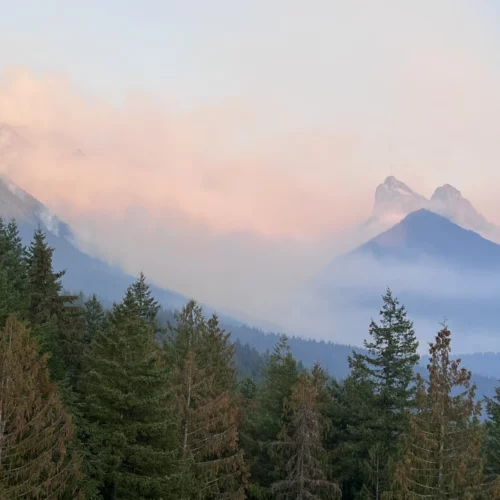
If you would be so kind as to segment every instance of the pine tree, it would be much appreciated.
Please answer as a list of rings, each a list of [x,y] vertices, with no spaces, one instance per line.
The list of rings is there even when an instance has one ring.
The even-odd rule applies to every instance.
[[[419,359],[417,352],[418,345],[412,323],[407,317],[406,311],[388,289],[383,298],[383,307],[380,313],[381,320],[379,325],[372,320],[369,330],[371,340],[364,343],[367,353],[354,352],[349,359],[352,379],[362,385],[371,384],[374,396],[370,398],[371,405],[366,415],[363,432],[368,430],[371,435],[371,445],[363,461],[364,477],[364,495],[373,495],[375,499],[379,499],[382,493],[390,486],[392,463],[398,459],[400,439],[408,430],[407,410],[414,406],[414,371]],[[360,429],[353,429],[353,433],[359,433]],[[362,440],[361,447],[365,444]]]
[[[15,220],[11,220],[5,229],[5,234],[7,245],[6,252],[3,256],[3,265],[6,265],[9,269],[11,281],[16,284],[18,289],[24,291],[26,286],[26,266],[24,261],[25,249],[20,236],[18,227]]]
[[[46,242],[46,237],[42,229],[39,226],[34,233],[33,239],[27,250],[26,256],[28,280],[28,295],[29,299],[28,308],[28,319],[32,325],[37,325],[48,323],[54,316],[58,317],[62,315],[64,307],[64,302],[60,294],[63,288],[61,280],[65,272],[54,272],[52,262],[54,249],[48,246]]]
[[[284,409],[290,398],[299,374],[297,363],[291,352],[287,337],[282,335],[278,344],[276,345],[265,369],[263,387],[259,392],[254,409],[247,417],[242,435],[245,453],[250,462],[251,484],[249,488],[249,497],[257,499],[266,498],[272,498],[270,488],[272,483],[285,477],[276,473],[276,461],[270,449],[271,443],[275,442],[283,426]]]
[[[258,387],[256,382],[251,376],[247,376],[240,382],[238,386],[238,390],[245,400],[251,401],[255,399],[258,392]]]
[[[45,233],[38,227],[35,232],[31,243],[26,252],[27,278],[27,318],[33,328],[33,333],[39,342],[43,352],[51,352],[49,364],[52,377],[58,381],[69,379],[73,387],[76,383],[80,375],[83,352],[84,319],[81,308],[73,305],[78,297],[62,294],[63,288],[61,280],[66,271],[54,272],[53,267],[53,249],[47,245]]]
[[[172,400],[167,389],[167,375],[159,347],[156,343],[154,329],[142,318],[140,306],[135,299],[133,289],[129,287],[122,303],[115,305],[103,330],[98,332],[92,342],[88,359],[87,374],[82,383],[84,395],[84,416],[87,421],[85,443],[87,448],[86,469],[93,478],[105,499],[139,499],[182,498],[177,492],[178,485],[182,478],[177,452],[173,445],[177,439]]]
[[[94,338],[101,334],[105,326],[106,315],[103,306],[95,294],[94,294],[83,304],[83,314],[85,322],[85,331],[83,339],[85,345],[89,346]]]
[[[282,458],[285,478],[272,484],[272,491],[276,499],[318,500],[339,498],[342,494],[337,484],[327,480],[327,455],[322,443],[325,430],[325,421],[321,414],[320,405],[320,396],[317,384],[319,371],[316,366],[316,381],[306,373],[300,375],[286,408],[291,415],[290,425],[284,425],[278,437],[280,441],[273,443],[273,447]]]
[[[9,314],[16,314],[20,317],[24,317],[26,313],[26,288],[27,282],[26,267],[24,259],[24,248],[20,239],[16,223],[12,220],[6,227],[0,218],[0,288],[2,291],[0,295],[0,326],[3,326]]]
[[[480,403],[474,401],[476,388],[471,383],[471,373],[460,366],[460,360],[450,360],[451,344],[451,333],[444,325],[430,348],[430,362],[428,366],[429,378],[427,383],[420,375],[417,382],[417,411],[410,416],[411,429],[402,461],[397,465],[394,478],[394,494],[390,497],[404,500],[425,498],[439,500],[449,498],[468,499],[499,498],[498,482],[494,481],[485,485],[482,454],[484,431],[479,422],[481,407]]]
[[[239,419],[236,395],[236,377],[233,362],[233,347],[229,342],[229,335],[220,328],[216,315],[207,322],[203,316],[202,310],[194,301],[190,301],[177,317],[177,324],[171,333],[172,343],[167,349],[175,367],[171,381],[177,397],[180,420],[180,439],[179,446],[183,456],[194,463],[193,480],[188,493],[192,498],[207,499],[232,498],[244,498],[244,488],[246,480],[246,471],[242,452],[239,447],[239,434],[238,427]]]
[[[40,356],[36,345],[22,324],[10,316],[5,328],[0,335],[0,498],[20,498],[27,499],[50,498],[61,498],[64,493],[68,494],[67,487],[71,481],[78,478],[79,459],[67,451],[73,430],[70,416],[64,409],[55,387],[50,381],[47,365],[47,356]],[[76,498],[77,492],[73,491],[72,498]]]
[[[350,376],[341,382],[334,381],[331,386],[332,394],[331,407],[328,412],[328,416],[335,424],[327,439],[327,448],[332,451],[330,467],[333,475],[338,480],[342,490],[344,498],[349,499],[370,498],[374,495],[367,494],[364,482],[368,473],[364,464],[370,457],[370,449],[373,445],[373,425],[375,404],[373,382],[366,379],[358,380]]]
[[[149,323],[154,324],[156,321],[158,313],[160,309],[159,303],[154,298],[150,287],[146,280],[145,275],[141,272],[139,277],[135,283],[131,287],[131,291],[138,306],[140,311],[140,315],[143,320]]]
[[[315,363],[311,371],[311,377],[312,383],[317,393],[318,402],[320,414],[325,422],[323,425],[325,431],[328,435],[330,424],[327,417],[331,412],[333,400],[333,396],[332,389],[329,385],[329,378],[327,372],[319,363]]]

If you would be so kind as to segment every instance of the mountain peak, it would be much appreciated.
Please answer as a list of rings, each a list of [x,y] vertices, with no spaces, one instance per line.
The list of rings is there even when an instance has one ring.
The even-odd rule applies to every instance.
[[[436,189],[431,198],[432,209],[453,221],[465,227],[471,228],[476,231],[483,232],[487,231],[491,229],[490,225],[486,219],[474,208],[470,201],[463,197],[460,191],[449,184],[446,184]]]
[[[404,192],[412,194],[413,192],[407,185],[400,181],[395,177],[391,175],[386,178],[383,184],[383,185],[387,186],[387,188],[395,190],[401,190]]]
[[[457,189],[449,184],[445,184],[442,186],[437,188],[433,194],[430,200],[444,200],[463,199],[461,192]]]
[[[383,220],[392,219],[399,219],[411,212],[425,206],[427,201],[424,197],[415,192],[405,184],[397,179],[393,176],[390,176],[385,179],[384,183],[379,185],[376,190],[375,197],[375,202],[373,211],[373,215]]]
[[[470,201],[463,197],[460,191],[450,184],[445,184],[437,188],[430,199],[415,192],[407,185],[391,175],[386,178],[384,182],[377,187],[375,194],[375,201],[370,224],[382,230],[396,224],[409,214],[421,209],[426,209],[441,215],[462,227],[478,232],[488,238],[496,241],[500,240],[500,229],[492,224],[474,208]]]
[[[397,261],[420,261],[424,259],[457,265],[457,270],[462,265],[464,269],[480,268],[486,265],[500,269],[500,246],[484,238],[477,233],[459,226],[447,217],[426,209],[420,209],[409,214],[400,222],[388,230],[374,238],[354,251],[353,254],[368,253],[375,257]]]

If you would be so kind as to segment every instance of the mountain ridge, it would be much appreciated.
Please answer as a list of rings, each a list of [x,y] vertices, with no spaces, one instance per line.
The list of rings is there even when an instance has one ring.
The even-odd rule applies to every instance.
[[[133,276],[92,256],[87,254],[78,248],[74,233],[70,226],[54,214],[44,205],[4,175],[0,175],[0,217],[6,220],[16,220],[23,243],[28,245],[36,228],[40,226],[45,230],[48,245],[56,249],[53,257],[54,269],[67,271],[63,279],[64,288],[74,292],[81,292],[85,294],[96,293],[104,299],[111,302],[120,300],[126,288],[135,280]],[[153,290],[164,307],[180,308],[188,299],[179,293],[153,285]]]
[[[410,213],[417,210],[424,209],[434,212],[445,217],[460,226],[477,232],[489,239],[500,241],[500,227],[491,223],[481,214],[477,211],[469,200],[463,197],[461,192],[450,184],[445,184],[436,188],[432,195],[429,199],[421,195],[393,176],[389,176],[376,189],[373,210],[369,225],[378,227],[382,231],[400,221]]]
[[[500,351],[500,337],[498,333],[500,320],[500,245],[456,224],[445,217],[425,209],[410,213],[396,225],[353,249],[334,258],[296,292],[291,300],[289,325],[300,334],[308,336],[311,330],[318,337],[340,340],[348,338],[350,342],[359,345],[363,338],[362,333],[371,319],[378,316],[382,292],[389,287],[407,309],[416,326],[421,343],[431,341],[440,324],[446,321],[455,335],[454,345],[458,352],[483,351]]]

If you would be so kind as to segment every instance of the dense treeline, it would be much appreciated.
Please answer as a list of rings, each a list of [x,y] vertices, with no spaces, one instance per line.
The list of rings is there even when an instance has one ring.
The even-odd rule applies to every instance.
[[[286,335],[264,357],[243,343],[233,343],[215,315],[207,319],[197,302],[191,301],[180,311],[165,318],[143,275],[124,292],[123,300],[106,309],[95,296],[85,300],[62,291],[63,272],[52,269],[52,251],[39,228],[28,248],[23,247],[14,222],[0,225],[0,498],[175,499],[445,499],[500,499],[500,390],[486,403],[489,422],[481,423],[481,404],[477,403],[470,373],[451,357],[451,333],[444,324],[430,347],[426,377],[417,374],[418,344],[411,320],[389,289],[383,297],[380,319],[370,323],[364,349],[349,355],[349,374],[342,380],[332,379],[318,362],[309,370],[295,359]]]

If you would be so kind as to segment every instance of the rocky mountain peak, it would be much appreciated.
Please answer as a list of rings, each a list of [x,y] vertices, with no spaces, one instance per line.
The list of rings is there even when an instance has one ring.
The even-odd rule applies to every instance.
[[[436,200],[445,201],[445,202],[453,200],[463,199],[460,191],[454,187],[448,184],[446,184],[437,188],[431,197],[431,201]]]
[[[431,198],[431,208],[435,211],[464,227],[469,228],[478,232],[485,232],[491,230],[491,225],[473,206],[470,201],[463,197],[459,190],[448,184],[446,184],[436,189]]]
[[[500,229],[487,221],[473,206],[470,201],[463,197],[460,191],[450,184],[445,184],[436,189],[430,200],[412,190],[411,188],[393,176],[388,176],[383,183],[378,186],[375,193],[375,201],[370,224],[380,230],[384,230],[400,221],[410,213],[422,209],[426,209],[443,216],[464,228],[470,229],[483,235],[495,241],[500,241]]]
[[[378,186],[375,193],[375,202],[373,212],[373,216],[383,219],[403,217],[413,211],[423,208],[428,204],[425,198],[414,191],[408,186],[393,176],[388,176],[383,183]]]

